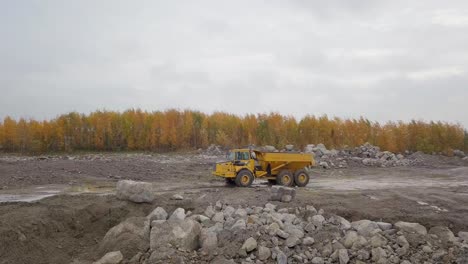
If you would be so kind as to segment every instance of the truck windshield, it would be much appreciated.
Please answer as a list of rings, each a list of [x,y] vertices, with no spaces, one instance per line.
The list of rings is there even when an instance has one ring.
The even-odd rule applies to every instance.
[[[249,160],[249,152],[230,152],[228,158],[228,160]]]

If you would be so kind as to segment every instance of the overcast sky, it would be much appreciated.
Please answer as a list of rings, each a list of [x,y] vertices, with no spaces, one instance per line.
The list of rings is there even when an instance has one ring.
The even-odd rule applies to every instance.
[[[0,117],[52,118],[62,113],[75,111],[87,113],[96,109],[119,110],[138,108],[151,111],[171,108],[200,110],[209,113],[218,110],[239,114],[275,111],[300,117],[309,114],[349,117],[363,116],[376,121],[421,119],[459,122],[468,128],[468,1],[377,1],[371,0],[348,1],[140,1],[92,0],[69,1],[25,0],[0,2]]]

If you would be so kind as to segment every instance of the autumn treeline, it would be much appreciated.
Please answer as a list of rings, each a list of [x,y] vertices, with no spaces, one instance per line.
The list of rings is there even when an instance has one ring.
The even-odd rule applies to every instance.
[[[467,133],[461,125],[442,122],[425,122],[421,121],[377,123],[364,118],[352,119],[330,118],[326,116],[318,116],[309,115],[299,120],[291,116],[286,116],[276,113],[241,116],[222,112],[207,114],[198,111],[184,110],[173,110],[150,112],[138,110],[129,110],[124,112],[104,111],[97,111],[87,115],[74,112],[62,115],[52,120],[41,121],[21,119],[17,120],[7,117],[0,124],[0,148],[6,152],[18,152],[35,153],[82,150],[87,151],[114,151],[129,150],[152,151],[171,151],[204,148],[211,144],[217,144],[228,147],[246,146],[250,144],[261,145],[273,145],[280,149],[287,144],[293,144],[297,147],[302,147],[308,144],[324,143],[328,148],[352,147],[361,145],[366,142],[379,146],[383,149],[395,152],[411,151],[438,152],[450,153],[453,149],[466,149],[468,140]]]

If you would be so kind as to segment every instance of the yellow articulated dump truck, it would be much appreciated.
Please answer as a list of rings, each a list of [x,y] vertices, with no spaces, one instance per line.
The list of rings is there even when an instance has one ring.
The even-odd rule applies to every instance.
[[[305,168],[309,166],[315,166],[315,162],[311,154],[288,152],[264,152],[256,150],[246,149],[232,149],[228,155],[228,161],[217,163],[212,175],[225,178],[230,183],[234,183],[238,186],[243,187],[247,187],[251,185],[255,178],[259,178],[266,179],[270,182],[285,186],[292,186],[296,185],[300,187],[306,186],[309,181],[309,176]]]

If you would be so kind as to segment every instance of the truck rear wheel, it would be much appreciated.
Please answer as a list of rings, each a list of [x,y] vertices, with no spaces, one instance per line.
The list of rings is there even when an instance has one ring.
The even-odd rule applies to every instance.
[[[240,171],[239,171],[236,177],[235,182],[238,187],[247,187],[251,185],[254,179],[254,178],[251,172],[245,169],[244,169]]]
[[[288,170],[282,170],[277,176],[276,183],[277,181],[277,184],[285,186],[292,186],[294,182],[294,178],[292,172]]]
[[[310,177],[309,176],[307,172],[303,169],[299,169],[301,170],[297,170],[294,174],[294,181],[297,186],[302,187],[306,186],[309,182]]]

